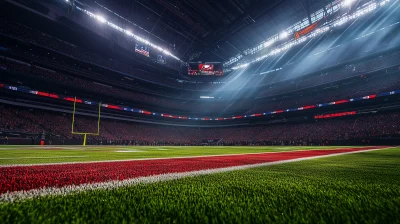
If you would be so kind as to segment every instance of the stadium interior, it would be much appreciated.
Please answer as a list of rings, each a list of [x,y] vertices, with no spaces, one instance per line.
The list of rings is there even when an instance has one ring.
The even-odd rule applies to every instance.
[[[0,223],[303,223],[400,223],[400,0],[0,0]]]
[[[78,127],[85,132],[90,132],[97,124],[97,105],[101,104],[100,136],[89,136],[90,144],[199,144],[208,139],[218,140],[218,144],[346,144],[388,139],[391,144],[399,143],[399,127],[396,117],[399,104],[400,78],[400,22],[398,17],[399,9],[396,1],[358,1],[348,5],[339,1],[330,2],[322,1],[266,1],[259,7],[254,7],[257,1],[230,1],[200,3],[185,0],[176,5],[168,1],[151,1],[147,2],[120,0],[112,3],[98,1],[21,1],[2,1],[0,28],[1,104],[2,110],[1,135],[11,137],[9,141],[30,143],[43,137],[45,141],[77,144],[82,141],[82,136],[71,134],[72,113],[76,112]],[[220,74],[187,71],[201,63],[223,68]],[[334,133],[314,134],[323,125],[332,127]],[[366,126],[381,123],[372,134]],[[315,117],[353,112],[349,115]],[[113,130],[122,128],[123,132],[117,134]],[[62,123],[55,125],[51,118]],[[295,134],[280,135],[282,132]],[[77,104],[76,111],[71,109]]]

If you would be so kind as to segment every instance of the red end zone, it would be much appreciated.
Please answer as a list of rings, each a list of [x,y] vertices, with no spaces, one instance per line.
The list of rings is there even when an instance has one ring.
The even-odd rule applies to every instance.
[[[312,157],[338,154],[343,153],[363,151],[367,150],[384,148],[386,147],[366,147],[362,148],[351,148],[327,150],[309,150],[253,154],[249,154],[185,158],[137,160],[118,162],[100,162],[71,164],[49,165],[18,166],[0,167],[0,193],[34,189],[50,187],[61,187],[69,185],[78,185],[88,183],[97,183],[115,180],[122,180],[140,177],[150,176],[171,173],[179,173],[193,171],[231,167],[281,161]]]

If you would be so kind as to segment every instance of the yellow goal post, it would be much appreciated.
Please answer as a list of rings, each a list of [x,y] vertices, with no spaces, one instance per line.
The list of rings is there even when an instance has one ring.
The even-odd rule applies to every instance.
[[[101,110],[101,102],[99,102],[98,109],[98,116],[97,127],[97,131],[96,133],[80,132],[75,132],[74,128],[75,124],[76,105],[76,103],[77,98],[75,97],[74,97],[73,109],[72,120],[72,132],[70,133],[77,135],[84,135],[83,146],[86,146],[87,135],[91,135],[98,136],[100,133],[100,128]]]

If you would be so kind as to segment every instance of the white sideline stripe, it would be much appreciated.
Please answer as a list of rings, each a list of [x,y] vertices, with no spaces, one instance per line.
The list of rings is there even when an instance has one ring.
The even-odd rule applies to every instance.
[[[285,151],[263,152],[249,153],[227,154],[206,155],[198,156],[187,156],[175,157],[143,158],[128,159],[122,160],[109,160],[89,161],[71,162],[49,163],[26,164],[14,164],[0,165],[0,168],[5,167],[17,167],[36,166],[57,165],[81,164],[96,163],[122,162],[136,161],[151,160],[157,160],[178,159],[184,159],[197,158],[210,157],[229,156],[250,155],[262,154],[277,153],[299,152],[303,151],[324,150],[326,150],[351,149],[349,148],[335,148],[323,149],[315,148],[317,149],[307,150],[299,150]],[[363,148],[358,148],[361,149]]]
[[[84,158],[89,156],[54,156],[52,157],[14,157],[4,158],[0,158],[0,160],[10,160],[27,159],[44,159],[53,158],[51,159],[56,158]]]
[[[147,184],[165,181],[176,180],[188,177],[193,177],[211,174],[234,171],[265,166],[295,162],[314,159],[330,157],[334,156],[367,152],[391,148],[394,147],[390,147],[386,148],[381,148],[339,153],[317,156],[270,162],[256,164],[228,167],[224,168],[210,169],[195,171],[176,173],[170,173],[158,175],[120,180],[109,181],[105,182],[81,184],[82,185],[71,185],[58,188],[53,187],[49,188],[31,189],[33,190],[23,191],[8,192],[0,195],[0,202],[8,203],[47,196],[64,196],[85,191],[102,190],[111,190],[139,184]]]
[[[128,153],[141,152],[145,152],[147,151],[133,150],[118,150],[113,152],[124,153]]]

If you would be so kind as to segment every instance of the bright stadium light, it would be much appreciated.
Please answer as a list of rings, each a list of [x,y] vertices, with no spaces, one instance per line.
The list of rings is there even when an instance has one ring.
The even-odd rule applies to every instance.
[[[76,8],[78,10],[92,18],[98,21],[107,25],[115,30],[125,34],[126,35],[133,38],[138,41],[147,45],[175,59],[182,62],[182,60],[170,52],[165,50],[159,46],[153,43],[148,40],[141,37],[135,34],[131,31],[123,28],[119,26],[118,25],[106,20],[107,19],[100,15],[97,15],[91,12],[76,5],[74,5]]]
[[[289,35],[289,33],[285,31],[283,31],[279,36],[280,39],[286,39]]]
[[[232,68],[234,70],[236,70],[242,68],[248,67],[250,63],[244,63],[246,64],[242,64]]]
[[[163,53],[169,56],[172,54],[168,51],[166,50],[165,50],[163,50]]]
[[[270,40],[266,42],[265,41],[264,46],[265,48],[271,46],[275,41],[274,40]]]
[[[133,33],[131,31],[127,30],[124,32],[129,36],[133,36]]]
[[[391,0],[385,0],[381,2],[380,5],[380,6],[384,6],[386,3],[390,1]]]
[[[371,1],[359,8],[354,12],[352,14],[348,14],[344,15],[338,19],[331,21],[328,23],[308,34],[297,39],[293,38],[287,42],[275,48],[271,49],[271,51],[260,56],[250,61],[246,61],[245,60],[246,64],[239,64],[231,68],[233,70],[244,68],[251,64],[262,60],[270,56],[272,56],[289,49],[296,45],[304,42],[308,39],[315,37],[324,33],[328,32],[331,28],[340,26],[359,17],[360,17],[375,10],[379,7],[385,4],[391,0],[383,0],[379,2],[375,2],[375,0],[371,0]],[[287,38],[290,34],[287,30],[278,35],[280,40]],[[234,63],[234,60],[230,59],[229,65]],[[264,47],[269,45],[268,41],[264,43]],[[228,66],[228,63],[225,63],[224,66]],[[339,4],[344,4],[344,1]]]
[[[344,0],[342,4],[344,4],[342,5],[348,7],[351,6],[354,2],[356,0]]]
[[[106,23],[107,21],[105,18],[99,15],[98,14],[95,18],[102,23]]]

